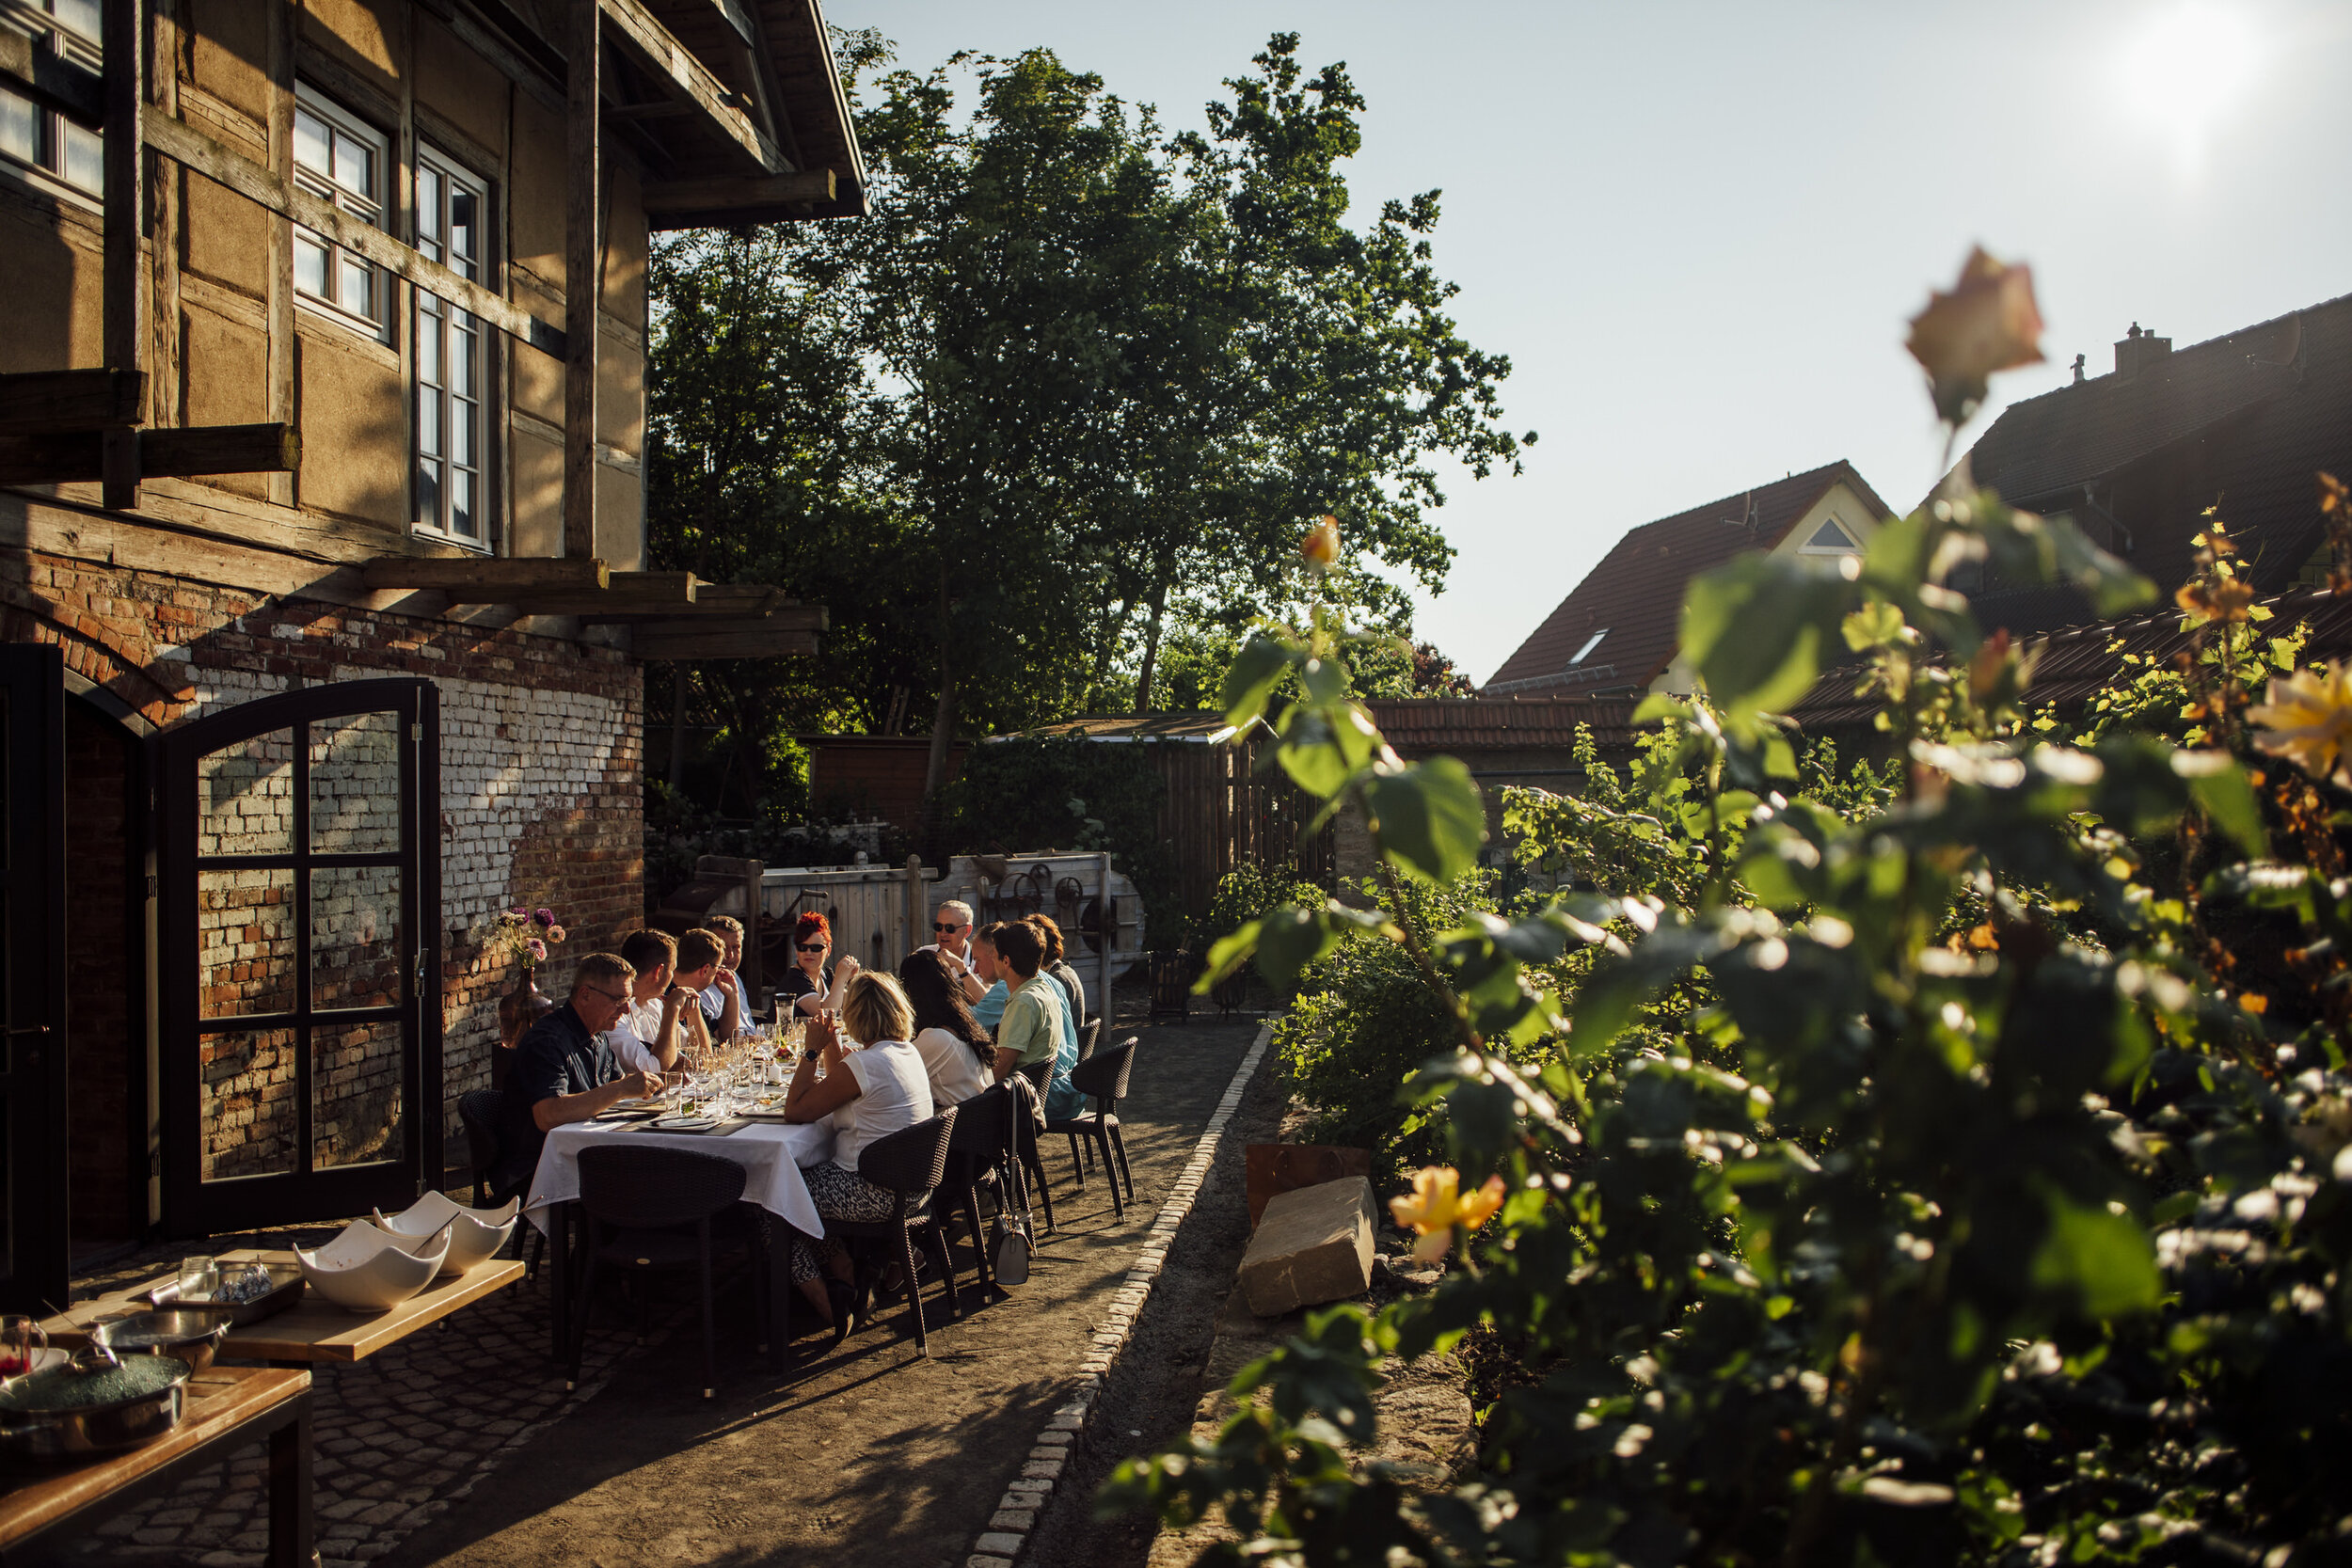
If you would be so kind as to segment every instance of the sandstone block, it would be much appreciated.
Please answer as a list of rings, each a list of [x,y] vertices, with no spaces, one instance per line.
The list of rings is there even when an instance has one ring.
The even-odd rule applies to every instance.
[[[1252,1312],[1268,1318],[1359,1294],[1369,1288],[1376,1221],[1374,1196],[1369,1180],[1358,1175],[1278,1195],[1268,1203],[1240,1265],[1240,1282]]]

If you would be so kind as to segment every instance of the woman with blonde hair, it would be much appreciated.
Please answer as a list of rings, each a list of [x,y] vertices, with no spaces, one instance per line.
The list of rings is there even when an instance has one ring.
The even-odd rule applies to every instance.
[[[838,1029],[826,1014],[809,1021],[805,1049],[787,1093],[785,1119],[806,1124],[830,1117],[835,1133],[832,1159],[802,1171],[816,1208],[827,1219],[882,1222],[894,1212],[895,1196],[857,1174],[862,1150],[879,1139],[924,1121],[935,1113],[925,1060],[910,1040],[914,1032],[913,1008],[897,980],[886,974],[862,973],[848,981]],[[833,1327],[836,1343],[849,1332],[856,1304],[851,1259],[837,1239],[795,1240],[792,1256],[793,1277],[809,1302]]]

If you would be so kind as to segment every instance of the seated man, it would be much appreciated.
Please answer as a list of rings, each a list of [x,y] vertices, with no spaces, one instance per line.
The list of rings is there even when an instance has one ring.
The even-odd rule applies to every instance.
[[[627,1069],[657,1075],[673,1069],[684,1047],[707,1045],[697,997],[675,983],[677,943],[666,933],[648,927],[630,934],[623,943],[620,957],[633,968],[636,976],[628,1006],[612,1030],[609,1043],[618,1063]]]
[[[975,973],[986,989],[971,1005],[976,1020],[993,1035],[999,1027],[1009,998],[1010,974],[999,958],[995,944],[995,935],[1007,928],[1007,923],[999,922],[977,933],[973,942]]]
[[[624,1072],[600,1037],[622,1016],[636,973],[627,961],[611,954],[591,954],[580,959],[568,1000],[531,1027],[516,1045],[505,1083],[506,1118],[499,1162],[488,1175],[493,1193],[520,1196],[532,1179],[548,1132],[558,1126],[594,1117],[624,1098],[649,1096],[658,1086],[642,1072]]]
[[[720,992],[723,1004],[715,1018],[709,1010],[707,999],[718,988],[717,982],[725,952],[725,942],[717,931],[696,927],[682,934],[675,942],[676,973],[674,989],[691,993],[691,1026],[703,1030],[705,1040],[731,1041],[739,1030],[748,1024],[748,1013],[742,1009],[737,990],[731,985]]]
[[[706,1024],[718,1038],[730,1038],[737,1028],[752,1026],[755,1009],[738,973],[743,950],[745,933],[742,924],[729,915],[707,916],[705,927],[719,937],[723,944],[723,954],[711,983],[700,990],[700,1003]],[[737,1010],[737,1026],[721,1031],[727,997],[732,995]]]
[[[946,900],[937,907],[931,927],[935,942],[917,951],[937,951],[946,961],[967,1004],[977,1004],[988,989],[988,983],[977,974],[975,957],[974,914],[969,905],[961,900]]]
[[[1084,1098],[1071,1085],[1070,1075],[1078,1063],[1074,1032],[1066,1027],[1067,1000],[1058,983],[1042,970],[1044,941],[1034,927],[1022,923],[1004,923],[993,928],[993,946],[999,967],[1013,984],[999,1027],[994,1031],[996,1076],[1002,1081],[1022,1066],[1050,1060],[1052,1064],[1042,1099],[1048,1119],[1067,1118],[1083,1109]]]

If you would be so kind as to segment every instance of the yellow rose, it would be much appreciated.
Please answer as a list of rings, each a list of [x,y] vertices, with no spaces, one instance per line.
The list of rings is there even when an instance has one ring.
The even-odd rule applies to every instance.
[[[2269,682],[2266,703],[2248,709],[2248,721],[2259,727],[2252,739],[2257,748],[2269,754],[2288,757],[2314,777],[2330,778],[2341,787],[2352,788],[2352,671],[2335,660],[2323,667],[2305,669]]]
[[[1451,1244],[1454,1227],[1474,1230],[1501,1208],[1506,1190],[1501,1175],[1491,1176],[1480,1188],[1466,1196],[1459,1193],[1459,1172],[1453,1166],[1430,1166],[1414,1173],[1412,1194],[1391,1198],[1389,1207],[1397,1225],[1414,1229],[1420,1235],[1412,1253],[1417,1260],[1433,1261],[1442,1257]]]
[[[2043,360],[2039,342],[2042,327],[2027,265],[2004,265],[1979,247],[1972,251],[1952,292],[1932,293],[1928,307],[1912,320],[1908,349],[1928,372],[1938,416],[1957,426],[1984,400],[1991,373]]]
[[[1336,518],[1330,515],[1323,515],[1308,531],[1300,546],[1301,557],[1317,571],[1326,570],[1337,561],[1340,550],[1340,540]]]

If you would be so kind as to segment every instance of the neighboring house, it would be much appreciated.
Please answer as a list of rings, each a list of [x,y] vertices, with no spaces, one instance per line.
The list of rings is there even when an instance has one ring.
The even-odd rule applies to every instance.
[[[864,174],[818,0],[0,0],[0,666],[7,766],[0,912],[6,1207],[0,1306],[65,1301],[70,1250],[398,1208],[440,1180],[450,1102],[488,1081],[493,1000],[517,972],[484,964],[473,933],[509,903],[552,904],[571,929],[542,983],[560,994],[579,954],[610,945],[642,911],[643,659],[807,653],[823,616],[760,585],[715,586],[642,569],[646,266],[653,230],[862,214]]]
[[[2136,325],[2115,345],[2112,372],[2087,377],[2078,358],[2074,384],[2009,406],[1977,442],[1965,460],[1972,481],[2016,507],[2071,518],[2087,535],[2150,578],[2168,594],[2186,580],[2206,509],[2215,507],[2238,543],[2254,584],[2267,595],[2325,578],[2323,529],[2315,504],[2314,472],[2325,469],[2352,480],[2352,294],[2183,349]],[[1981,621],[2022,634],[2090,621],[2089,605],[2071,588],[2023,588],[1994,582],[1966,583]]]
[[[1859,553],[1891,512],[1849,462],[1841,462],[1770,483],[1630,530],[1481,689],[1482,696],[1689,691],[1692,673],[1677,659],[1680,612],[1689,579],[1749,550],[1831,557]]]
[[[2132,617],[2100,623],[2075,590],[1957,578],[1981,625],[2017,634],[2038,660],[2028,698],[2071,712],[2119,671],[2125,653],[2169,658],[2187,642],[2169,595],[2187,579],[2207,508],[2216,508],[2242,552],[2241,565],[2276,617],[2273,630],[2302,625],[2307,662],[2352,655],[2352,610],[2311,585],[2325,584],[2328,552],[2315,495],[2318,471],[2352,480],[2352,294],[2184,349],[2135,325],[2116,345],[2113,372],[2088,378],[2079,360],[2074,384],[2009,406],[1967,454],[1968,478],[2017,506],[2066,518],[2153,581],[2161,594],[2155,607]],[[1867,705],[1855,701],[1851,671],[1830,671],[1791,711],[1807,733],[1829,734],[1864,751],[1884,748]]]

